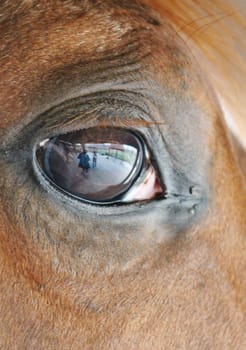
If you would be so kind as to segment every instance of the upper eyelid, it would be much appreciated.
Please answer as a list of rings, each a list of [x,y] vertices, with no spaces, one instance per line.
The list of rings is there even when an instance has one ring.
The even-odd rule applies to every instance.
[[[129,114],[129,108],[133,111],[137,110],[139,112],[131,117],[138,120],[141,113],[141,119],[146,119],[148,120],[151,113],[147,107],[147,104],[143,104],[142,100],[140,107],[139,102],[140,94],[134,95],[138,103],[134,103],[131,99],[127,99],[126,96],[129,96],[129,91],[114,91],[110,91],[106,91],[90,95],[82,96],[65,102],[49,111],[44,114],[46,121],[48,118],[47,124],[51,126],[55,127],[57,126],[53,121],[56,115],[60,114],[60,119],[63,124],[69,123],[71,121],[76,120],[76,118],[83,118],[86,122],[86,115],[91,116],[93,113],[95,118],[97,118],[109,111],[108,115],[111,116],[116,114],[118,121],[120,118],[120,112],[123,120],[125,116],[126,118],[124,111],[117,112],[119,106],[121,108],[126,106]],[[119,93],[124,95],[117,96]],[[129,115],[127,116],[129,119]]]
[[[45,138],[55,136],[64,133],[90,127],[109,124],[110,126],[123,127],[135,129],[143,127],[149,128],[152,124],[157,124],[148,112],[136,104],[128,104],[130,102],[115,98],[111,100],[115,102],[113,106],[108,102],[104,100],[103,96],[100,96],[100,99],[96,96],[92,99],[88,96],[80,98],[67,101],[37,116],[27,125],[23,128],[12,142],[13,144],[17,142],[18,138],[22,139],[24,142],[30,138],[30,133],[35,139],[35,143],[40,141]]]
[[[155,99],[153,89],[156,84],[155,81],[151,81],[151,86],[145,81],[134,79],[134,83],[131,81],[125,81],[126,77],[125,73],[123,82],[119,78],[112,80],[108,79],[106,84],[104,81],[100,82],[90,82],[84,83],[84,79],[79,86],[75,86],[72,83],[71,88],[63,89],[54,95],[50,87],[52,85],[49,79],[45,84],[46,88],[45,93],[46,98],[43,102],[39,99],[36,108],[35,95],[29,94],[32,99],[32,111],[26,111],[26,116],[22,115],[21,123],[9,128],[3,137],[3,143],[7,145],[15,142],[15,138],[21,133],[26,134],[24,129],[29,128],[30,124],[37,123],[40,117],[44,123],[46,122],[48,128],[49,122],[47,119],[53,119],[56,111],[60,113],[60,119],[63,124],[64,120],[68,120],[71,114],[77,114],[74,107],[85,104],[89,100],[94,101],[96,105],[100,99],[108,98],[117,99],[129,104],[131,110],[132,109],[137,106],[138,111],[140,111],[141,117],[151,121],[151,111],[149,110],[149,106]],[[38,89],[40,90],[39,94],[43,92],[43,87],[41,85]],[[133,116],[127,116],[129,120]],[[60,88],[55,87],[55,91]],[[69,114],[70,107],[72,113]],[[43,127],[42,122],[39,127]],[[53,75],[49,76],[51,80]],[[156,85],[155,89],[159,87]],[[46,93],[51,90],[49,94]],[[54,122],[54,128],[56,127]]]

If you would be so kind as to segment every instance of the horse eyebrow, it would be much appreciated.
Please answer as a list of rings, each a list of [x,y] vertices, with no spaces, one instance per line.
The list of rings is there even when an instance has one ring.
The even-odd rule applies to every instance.
[[[55,11],[60,8],[68,15],[84,14],[93,8],[102,9],[113,8],[118,9],[127,10],[141,17],[149,24],[156,26],[160,26],[160,18],[158,14],[153,11],[140,0],[88,0],[79,1],[77,0],[58,0],[58,4],[51,1],[48,4],[42,0],[22,0],[18,1],[10,0],[2,0],[0,6],[0,23],[10,21],[22,16],[31,16],[37,13],[44,14],[48,10],[54,8]],[[59,10],[58,15],[63,15]],[[54,16],[56,11],[51,15]]]
[[[17,1],[11,0],[2,0],[0,6],[0,23],[3,22],[13,20],[20,16],[24,15],[28,13],[29,16],[33,14],[36,9],[36,12],[44,12],[47,8],[47,4],[45,4],[43,0],[21,0]],[[83,0],[83,3],[76,0],[64,0],[59,3],[65,8],[69,8],[70,11],[74,11],[76,9],[80,8],[80,11],[88,10],[89,4],[94,2],[91,0]],[[51,1],[48,7],[50,8],[52,3]],[[78,6],[79,3],[79,8]]]

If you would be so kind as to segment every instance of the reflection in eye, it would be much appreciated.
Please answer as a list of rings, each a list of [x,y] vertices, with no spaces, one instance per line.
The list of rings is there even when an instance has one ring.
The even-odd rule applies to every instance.
[[[55,187],[73,197],[79,198],[81,200],[96,204],[101,204],[124,203],[163,197],[164,193],[157,176],[156,171],[150,161],[149,153],[145,144],[141,137],[134,133],[125,129],[107,127],[102,128],[91,128],[69,133],[52,138],[44,140],[39,144],[36,150],[36,161],[41,172],[46,179]]]

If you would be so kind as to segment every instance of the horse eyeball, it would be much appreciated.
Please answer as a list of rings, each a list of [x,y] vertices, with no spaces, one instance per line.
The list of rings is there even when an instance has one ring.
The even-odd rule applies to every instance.
[[[36,148],[35,155],[35,160],[41,173],[52,186],[68,195],[76,198],[82,201],[98,204],[129,203],[137,201],[146,200],[163,197],[164,191],[161,185],[156,171],[152,164],[149,156],[149,152],[145,143],[141,136],[129,130],[109,127],[99,128],[96,127],[73,132],[43,140],[39,144]]]

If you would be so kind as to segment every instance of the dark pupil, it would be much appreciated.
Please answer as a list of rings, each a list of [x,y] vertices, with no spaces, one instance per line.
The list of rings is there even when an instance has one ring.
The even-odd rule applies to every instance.
[[[127,130],[111,128],[92,128],[80,131],[73,132],[50,139],[41,143],[37,150],[36,156],[40,167],[44,174],[55,185],[71,194],[86,200],[95,202],[110,201],[120,198],[129,188],[134,182],[140,173],[143,166],[144,158],[142,144],[139,138],[133,133]]]

